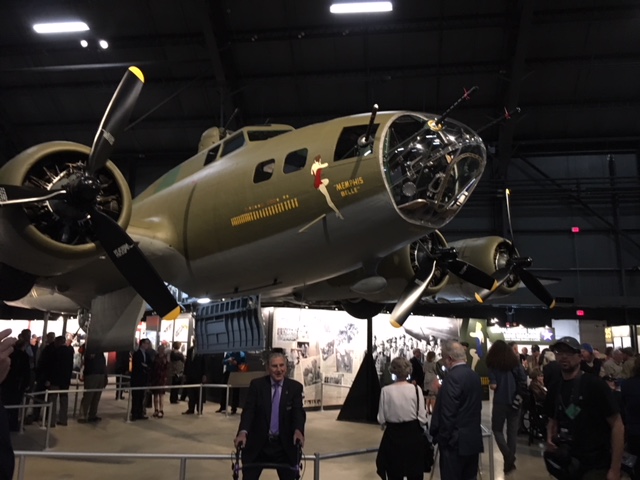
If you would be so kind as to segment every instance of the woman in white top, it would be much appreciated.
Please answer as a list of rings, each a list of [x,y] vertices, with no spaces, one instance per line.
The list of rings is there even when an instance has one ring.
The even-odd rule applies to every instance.
[[[427,423],[426,412],[421,390],[407,381],[411,371],[411,364],[407,359],[399,357],[392,360],[389,370],[396,378],[394,383],[383,388],[381,393],[377,420],[385,429],[376,460],[377,474],[384,480],[401,480],[406,476],[408,480],[423,480],[424,461],[423,434]]]

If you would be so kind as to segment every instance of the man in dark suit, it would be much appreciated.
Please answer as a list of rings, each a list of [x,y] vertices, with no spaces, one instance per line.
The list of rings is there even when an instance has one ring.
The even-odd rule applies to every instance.
[[[73,347],[66,345],[66,340],[64,336],[57,336],[54,341],[55,348],[53,361],[55,362],[49,372],[48,383],[49,390],[69,390],[72,375],[74,352]],[[61,393],[59,394],[51,394],[48,399],[53,402],[52,411],[50,415],[51,427],[58,425],[66,426],[68,419],[68,393]],[[57,423],[56,420],[56,410],[58,410],[57,415]],[[86,386],[86,380],[85,379],[85,388],[90,388]]]
[[[301,383],[286,377],[287,363],[283,353],[270,353],[268,361],[268,375],[252,380],[250,384],[237,435],[234,441],[236,447],[243,446],[242,457],[243,464],[258,463],[281,463],[295,466],[298,461],[296,443],[304,444],[304,430],[306,415],[303,406],[303,387]],[[243,468],[243,479],[248,480],[258,480],[262,471],[261,467]],[[279,480],[290,480],[295,478],[295,471],[291,468],[277,469]]]
[[[147,352],[151,344],[150,340],[145,338],[140,340],[138,350],[134,352],[132,358],[131,387],[144,387],[149,385],[149,377],[151,365],[151,360],[150,356]],[[141,389],[131,389],[131,421],[148,419],[144,412],[144,402],[145,390]]]
[[[413,356],[410,361],[412,367],[411,378],[413,384],[418,386],[419,389],[424,390],[424,382],[425,376],[423,368],[422,356],[422,352],[418,347],[413,350]]]
[[[442,356],[448,372],[439,392],[432,420],[430,432],[439,447],[440,457],[440,471],[442,480],[473,480],[477,478],[479,455],[483,450],[481,424],[482,390],[480,377],[466,364],[466,354],[463,346],[457,342],[449,342],[443,347]]]
[[[187,352],[184,369],[185,384],[195,384],[206,383],[206,360],[204,356],[198,353],[197,348],[197,341],[194,337],[194,344]],[[188,409],[183,414],[189,415],[197,412],[202,414],[202,405],[205,399],[200,397],[200,388],[196,387],[191,387],[187,389],[188,397]]]

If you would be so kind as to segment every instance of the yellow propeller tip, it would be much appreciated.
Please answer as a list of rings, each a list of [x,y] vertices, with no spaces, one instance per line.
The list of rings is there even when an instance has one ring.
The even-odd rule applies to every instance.
[[[490,290],[492,293],[499,288],[500,284],[498,281],[494,281],[494,283]]]
[[[132,72],[140,81],[144,83],[144,76],[142,72],[138,67],[132,66],[127,69]]]
[[[481,296],[477,293],[474,294],[476,300],[480,303],[484,303],[484,301]]]
[[[506,194],[509,195],[510,195],[510,190],[508,187],[506,190]]]
[[[553,309],[556,305],[556,301],[554,298],[551,304],[550,304],[548,308],[551,309]]]
[[[391,318],[390,323],[394,328],[401,328],[402,325],[396,321],[392,319]]]
[[[180,306],[178,306],[170,312],[166,315],[165,314],[164,319],[169,320],[174,320],[178,317],[181,312],[181,310]]]

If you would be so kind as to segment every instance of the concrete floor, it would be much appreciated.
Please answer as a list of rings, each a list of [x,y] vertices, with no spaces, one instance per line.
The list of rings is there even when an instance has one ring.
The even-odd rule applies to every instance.
[[[51,430],[49,451],[74,452],[117,452],[231,454],[233,450],[232,440],[237,429],[240,416],[225,416],[214,412],[219,406],[215,403],[206,403],[203,416],[181,414],[186,408],[186,404],[170,405],[166,394],[165,418],[126,423],[124,419],[127,405],[127,401],[114,401],[114,392],[104,392],[98,414],[104,419],[98,424],[79,424],[71,418],[67,427],[59,426]],[[175,460],[144,460],[122,459],[94,460],[89,459],[72,461],[57,459],[27,458],[24,479],[57,479],[72,480],[132,478],[137,480],[178,479],[179,462]],[[308,412],[305,454],[338,452],[377,447],[383,432],[375,425],[335,421],[339,411]],[[343,479],[362,480],[375,479],[375,453],[321,461],[321,479]],[[528,448],[526,436],[519,437],[517,469],[508,479],[549,479],[541,457],[542,451],[538,444]],[[232,478],[231,457],[227,460],[190,460],[187,464],[187,479],[195,480]],[[36,425],[29,425],[24,433],[13,436],[15,450],[43,450],[45,433]],[[503,480],[501,456],[496,446],[494,450],[496,480]],[[485,440],[485,453],[482,458],[484,479],[489,479],[487,444]],[[489,425],[489,402],[485,402],[483,409],[484,424]],[[303,479],[313,479],[313,464],[309,461]],[[264,470],[262,479],[277,479],[276,472]],[[69,405],[73,408],[73,394]],[[434,479],[440,478],[436,470]]]

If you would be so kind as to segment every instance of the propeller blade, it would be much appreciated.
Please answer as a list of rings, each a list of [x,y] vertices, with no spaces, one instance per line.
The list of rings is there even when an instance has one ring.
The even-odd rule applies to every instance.
[[[495,271],[491,276],[494,280],[494,283],[491,289],[485,289],[479,293],[476,292],[475,295],[476,300],[480,303],[484,303],[498,288],[504,284],[511,274],[513,266],[506,266],[508,267],[503,267]]]
[[[391,314],[390,321],[392,326],[399,328],[405,323],[413,308],[422,296],[436,270],[436,262],[434,259],[430,268],[420,268],[410,283],[406,287],[396,304]]]
[[[116,267],[139,295],[162,317],[171,320],[176,318],[180,312],[180,308],[175,299],[168,290],[162,279],[140,249],[125,231],[111,218],[92,207],[88,212],[91,217],[92,224],[96,235],[108,255]]]
[[[455,259],[447,262],[447,269],[454,274],[464,280],[480,287],[486,290],[492,290],[496,281],[489,275],[471,264],[468,263],[459,259]]]
[[[512,245],[515,245],[515,243],[512,225],[512,221],[510,205],[510,189],[506,188],[505,191],[505,200],[509,230],[511,239]]]
[[[55,190],[51,191],[33,187],[27,187],[8,185],[0,185],[0,206],[10,205],[35,203],[48,200],[56,197],[65,195],[67,190]]]
[[[92,175],[106,164],[117,138],[125,128],[144,83],[144,76],[138,68],[133,66],[128,69],[115,92],[105,113],[94,140],[87,165],[88,174]]]
[[[516,272],[524,284],[536,297],[550,309],[554,307],[556,303],[554,298],[536,276],[524,269],[520,269]]]

